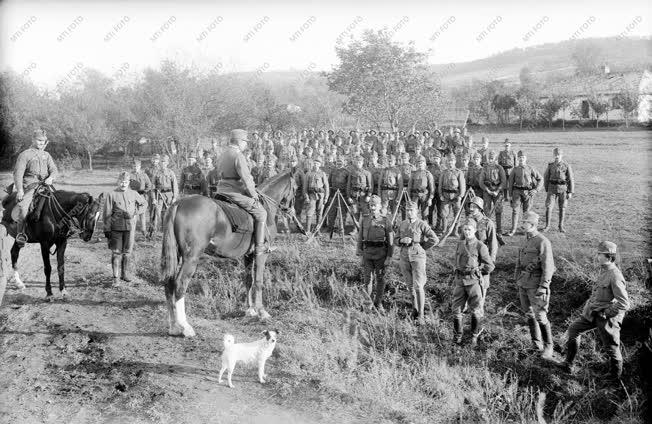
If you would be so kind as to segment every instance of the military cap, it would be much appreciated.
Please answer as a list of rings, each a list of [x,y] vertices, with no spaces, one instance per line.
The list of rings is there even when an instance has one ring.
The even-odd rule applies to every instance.
[[[440,129],[436,129],[435,128],[434,133],[439,133],[437,134],[442,135],[442,133]]]
[[[137,165],[141,165],[141,160],[139,159],[134,159],[134,164]]]
[[[495,151],[491,150],[487,153],[488,158],[491,159],[497,158],[496,157],[497,155]]]
[[[526,222],[531,224],[535,226],[538,224],[539,220],[539,216],[537,213],[533,212],[529,211],[531,212],[526,212],[523,217],[523,222],[525,223]]]
[[[474,229],[478,228],[477,227],[477,222],[475,219],[471,218],[465,218],[467,219],[463,222],[462,227],[468,226],[473,228]]]
[[[561,148],[557,147],[553,149],[553,154],[556,155],[561,155],[563,152]]]
[[[430,135],[430,132],[426,130],[427,131],[423,131],[422,135],[426,136],[425,135],[427,134]]]
[[[254,130],[252,133],[252,135],[255,134],[259,134],[258,131]]]
[[[370,205],[380,205],[381,203],[381,198],[377,195],[375,194],[371,196],[369,202]]]
[[[168,161],[168,163],[170,159],[168,155],[164,155],[161,157],[161,161],[164,161],[162,162]]]
[[[235,129],[231,131],[230,139],[230,143],[233,144],[237,144],[241,141],[248,141],[247,138],[247,131],[242,129]]]
[[[409,201],[407,202],[406,203],[406,210],[413,209],[418,209],[418,205],[417,202]]]
[[[372,129],[370,129],[369,132],[369,134],[375,135],[376,133],[376,131]]]
[[[609,254],[616,254],[617,252],[617,246],[615,243],[608,241],[603,241],[599,243],[598,248],[598,253]]]
[[[480,153],[476,152],[473,155],[473,159],[480,158],[482,157]]]
[[[43,140],[43,141],[47,140],[46,131],[41,129],[38,129],[34,131],[33,135],[33,139],[36,140]]]
[[[415,134],[411,133],[408,135],[408,139],[415,139],[417,138]]]
[[[427,162],[426,161],[425,157],[421,155],[417,155],[419,156],[416,156],[415,161],[416,164],[423,163]]]
[[[527,155],[521,150],[519,150],[517,154],[517,157],[526,157]]]
[[[461,130],[459,128],[455,128],[454,131],[454,133],[461,133]]]
[[[510,144],[511,146],[511,141],[508,139],[510,138],[506,138],[503,144]]]
[[[118,176],[118,181],[129,181],[131,180],[131,176],[129,172],[127,171],[122,171]]]
[[[470,200],[470,204],[473,204],[480,208],[482,210],[484,210],[484,203],[483,199],[479,196],[476,195],[473,199]]]

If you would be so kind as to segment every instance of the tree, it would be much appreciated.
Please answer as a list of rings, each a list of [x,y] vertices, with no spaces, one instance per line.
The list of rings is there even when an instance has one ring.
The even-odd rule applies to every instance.
[[[367,121],[378,125],[387,121],[393,130],[397,130],[401,119],[405,119],[410,110],[414,110],[412,105],[416,98],[424,98],[434,102],[439,95],[438,86],[428,68],[426,55],[415,51],[413,44],[405,46],[391,40],[389,32],[366,30],[360,40],[355,40],[347,46],[336,46],[336,53],[340,62],[334,70],[327,74],[328,84],[330,89],[345,96],[344,111]]]
[[[629,87],[623,87],[615,97],[615,102],[620,109],[621,107],[625,122],[627,128],[629,125],[629,119],[637,109],[639,101],[639,96],[638,91]]]
[[[550,97],[547,101],[542,103],[541,108],[542,112],[544,116],[548,122],[549,128],[552,127],[552,123],[554,118],[561,109],[563,100],[558,94],[554,94],[554,95]]]
[[[501,125],[509,124],[509,116],[510,112],[516,105],[516,99],[512,95],[508,94],[496,94],[492,100],[492,108],[496,113],[499,119],[498,120]]]
[[[595,114],[596,122],[596,128],[598,128],[599,122],[601,116],[608,113],[611,108],[611,104],[608,98],[598,95],[592,92],[588,99],[589,105]]]
[[[522,130],[524,121],[536,119],[536,115],[540,106],[537,94],[533,89],[522,88],[516,91],[514,98],[514,110],[519,118],[520,131]]]
[[[583,41],[577,43],[571,56],[572,59],[576,66],[576,71],[578,75],[589,75],[599,72],[600,66],[604,61],[604,53],[601,47],[593,41]]]

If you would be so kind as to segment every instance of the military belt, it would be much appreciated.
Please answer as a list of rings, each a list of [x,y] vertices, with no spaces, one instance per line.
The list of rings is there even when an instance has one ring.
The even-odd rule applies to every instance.
[[[506,169],[510,169],[513,168],[513,165],[501,165],[502,167]]]
[[[451,190],[453,189],[442,189],[443,192],[448,193],[457,193],[458,191],[457,189]]]
[[[456,269],[455,272],[456,274],[461,275],[467,276],[476,274],[477,272],[477,270],[472,270],[468,271],[466,270],[462,270]]]
[[[148,191],[144,190],[138,190],[137,192],[142,195],[143,194],[144,194]]]
[[[310,193],[323,193],[325,192],[324,188],[309,188],[308,191]]]
[[[416,243],[412,242],[410,243],[400,243],[398,244],[402,247],[410,247],[414,245]]]
[[[239,177],[223,177],[220,179],[225,180],[238,180],[241,178]]]
[[[566,181],[554,180],[550,180],[549,182],[550,184],[561,185],[566,185]]]
[[[428,192],[428,189],[414,189],[413,188],[412,193],[424,194]],[[457,190],[453,191],[456,192],[457,192]]]
[[[386,242],[384,241],[363,241],[363,245],[366,247],[384,247],[386,246]]]
[[[159,191],[162,193],[166,193],[174,191],[171,189],[160,189]]]
[[[381,188],[383,190],[397,190],[398,188],[398,186],[396,186],[382,185]]]
[[[531,189],[529,187],[519,186],[513,186],[514,190],[515,189],[526,191]]]

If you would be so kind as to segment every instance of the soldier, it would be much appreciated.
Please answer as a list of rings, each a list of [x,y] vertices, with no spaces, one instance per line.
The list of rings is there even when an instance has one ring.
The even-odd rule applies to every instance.
[[[467,187],[472,188],[474,192],[477,196],[482,196],[483,191],[480,185],[480,176],[482,172],[483,168],[481,165],[481,154],[476,152],[473,156],[473,161],[470,163],[466,172],[466,179]]]
[[[485,207],[485,211],[489,211],[487,216],[491,217],[492,211],[495,211],[496,217],[496,225],[498,233],[502,233],[502,217],[503,203],[502,205],[503,190],[506,185],[506,178],[504,168],[496,163],[496,155],[494,151],[488,152],[488,164],[484,166],[479,178],[480,186],[482,190],[482,194]]]
[[[439,195],[439,180],[442,172],[441,161],[441,155],[439,150],[435,150],[432,154],[431,164],[428,168],[429,172],[432,174],[435,187],[435,195],[433,199],[433,203],[430,209],[430,214],[428,221],[435,231],[441,231],[441,201]]]
[[[330,197],[333,199],[338,189],[342,195],[346,195],[349,170],[347,168],[344,160],[341,156],[336,159],[336,163],[334,168],[330,170],[328,181],[331,193]],[[336,219],[337,217],[337,210],[336,205],[333,205],[330,210],[328,216],[329,230],[333,230],[334,226],[337,225]],[[343,221],[344,223],[346,220],[346,215],[345,214],[346,210],[341,210]]]
[[[458,147],[457,150],[455,157],[456,157],[455,167],[460,170],[466,175],[466,174],[468,170],[470,158],[469,154],[463,152],[463,148]]]
[[[418,156],[416,159],[416,170],[412,172],[408,184],[408,192],[410,200],[418,204],[420,212],[420,219],[428,220],[429,210],[432,205],[432,200],[436,194],[435,190],[435,186],[432,174],[426,169],[426,159],[422,156]]]
[[[453,311],[454,343],[461,344],[463,333],[463,310],[467,307],[471,314],[471,328],[472,334],[471,345],[475,347],[482,329],[483,306],[486,293],[485,277],[493,271],[495,266],[486,246],[476,238],[477,223],[473,218],[469,218],[462,226],[463,238],[457,243],[455,258],[455,286],[453,290],[452,313]]]
[[[448,155],[448,162],[449,168],[443,170],[439,178],[438,193],[441,202],[442,216],[442,233],[446,234],[448,225],[446,221],[452,207],[454,216],[457,215],[461,207],[461,201],[465,194],[466,190],[466,184],[464,174],[461,170],[455,168],[455,155]],[[452,233],[457,233],[458,223],[456,223]]]
[[[205,161],[205,170],[208,170],[204,179],[205,183],[205,188],[204,195],[212,198],[215,195],[219,181],[219,171],[213,166],[213,162],[211,157],[207,157]]]
[[[291,156],[289,165],[291,171],[294,176],[295,182],[297,184],[297,188],[295,192],[294,206],[294,210],[297,220],[301,220],[301,214],[304,208],[305,203],[305,199],[303,195],[303,185],[304,173],[301,167],[299,166],[297,156]]]
[[[349,174],[347,182],[347,195],[349,203],[353,206],[354,212],[356,215],[356,219],[359,220],[361,216],[367,214],[369,197],[373,186],[373,181],[370,173],[363,168],[363,158],[357,155],[354,159],[354,168]]]
[[[544,187],[547,193],[545,205],[546,207],[546,227],[541,231],[545,232],[549,231],[552,219],[551,217],[554,206],[554,202],[557,201],[559,209],[559,231],[565,234],[564,221],[567,201],[571,199],[574,192],[574,179],[571,167],[568,163],[562,160],[562,152],[561,148],[554,148],[553,153],[554,161],[549,163],[544,174]]]
[[[512,226],[510,232],[505,234],[505,236],[513,236],[516,232],[519,215],[519,210],[522,206],[523,213],[530,211],[533,203],[534,195],[543,188],[543,179],[540,173],[535,169],[527,164],[527,155],[520,150],[517,155],[518,159],[518,164],[511,173],[508,180],[508,195],[511,199],[512,215]]]
[[[263,183],[267,180],[277,175],[276,166],[276,162],[273,158],[269,158],[265,161],[263,169],[259,177],[259,185]]]
[[[537,228],[539,217],[535,212],[528,212],[524,214],[521,227],[527,235],[523,245],[519,250],[515,271],[515,277],[518,287],[521,306],[528,319],[528,324],[534,348],[541,352],[544,359],[552,359],[553,351],[553,342],[551,326],[547,316],[550,299],[550,284],[555,268],[551,243],[544,235],[538,232]]]
[[[169,159],[168,155],[163,155],[160,168],[155,174],[152,182],[153,188],[153,199],[154,207],[152,225],[152,230],[158,230],[160,226],[163,209],[167,209],[171,204],[175,202],[178,197],[179,191],[176,176],[172,170],[167,167],[169,163]]]
[[[129,187],[130,189],[136,191],[144,199],[148,199],[150,191],[152,187],[151,181],[145,171],[141,170],[141,161],[135,158],[134,163],[134,170],[131,176]],[[145,235],[147,230],[146,219],[147,205],[145,205],[136,217],[136,224],[140,221],[142,234]],[[135,224],[134,231],[138,228]]]
[[[411,156],[415,155],[416,147],[418,145],[418,141],[416,136],[414,134],[410,134],[407,139],[405,143],[405,151]]]
[[[412,289],[414,314],[418,324],[424,323],[425,294],[424,288],[426,281],[426,250],[439,243],[439,239],[427,223],[418,218],[419,212],[418,205],[414,202],[407,202],[406,209],[407,218],[399,224],[395,239],[395,244],[401,248],[400,253],[400,268],[407,285]]]
[[[396,204],[400,191],[403,187],[403,179],[402,174],[396,164],[396,159],[394,155],[389,155],[389,164],[382,172],[377,186],[378,194],[380,197],[382,205],[382,209],[385,214],[393,214],[396,208]]]
[[[189,163],[188,166],[184,167],[181,174],[180,182],[180,186],[183,194],[187,195],[200,194],[202,189],[203,181],[203,176],[202,171],[197,162],[196,156],[190,154],[189,159]]]
[[[150,180],[151,183],[154,179],[155,174],[160,170],[160,155],[158,154],[154,154],[151,159],[151,165],[145,171]]]
[[[315,223],[318,225],[321,220],[324,207],[328,200],[330,192],[328,178],[321,168],[321,159],[317,157],[312,160],[312,169],[304,176],[303,187],[303,193],[304,197],[307,201],[306,206],[306,219],[305,230],[308,232],[312,231],[313,216],[317,216]]]
[[[255,164],[251,169],[251,174],[253,179],[256,186],[260,185],[262,182],[262,176],[265,165],[265,155],[259,155],[256,160]]]
[[[369,202],[370,214],[362,218],[360,225],[360,230],[357,241],[357,248],[356,255],[362,256],[363,274],[363,282],[367,288],[367,292],[371,297],[372,291],[372,286],[371,277],[373,273],[376,286],[373,298],[373,303],[376,308],[380,307],[384,293],[385,283],[384,277],[386,268],[390,263],[393,255],[394,243],[394,235],[392,227],[391,219],[381,213],[381,199],[376,195],[372,195]]]
[[[19,247],[23,247],[27,242],[27,236],[25,232],[26,220],[36,187],[41,183],[48,185],[52,184],[58,173],[57,167],[49,153],[44,150],[47,144],[47,139],[45,131],[41,130],[35,130],[32,137],[32,147],[20,153],[17,158],[14,166],[13,177],[14,183],[13,188],[16,193],[17,203],[12,210],[11,215],[17,226],[17,233],[15,238],[15,242]]]
[[[112,252],[112,266],[113,284],[118,285],[121,279],[127,282],[132,281],[130,260],[134,245],[134,235],[136,228],[136,216],[143,213],[146,203],[145,199],[135,191],[129,188],[131,177],[128,172],[121,172],[118,178],[116,189],[105,196],[103,217],[104,227],[104,233],[109,242],[109,248]]]
[[[620,329],[626,312],[630,305],[626,288],[626,282],[621,272],[615,263],[617,250],[616,244],[609,241],[603,241],[598,245],[597,254],[597,260],[600,267],[600,272],[590,297],[584,305],[581,316],[569,326],[566,347],[566,358],[561,364],[562,369],[569,373],[573,374],[573,363],[580,344],[580,334],[595,328],[606,349],[609,358],[607,378],[619,379],[622,373],[623,361],[620,346]]]
[[[511,149],[511,142],[507,137],[504,142],[504,150],[501,151],[498,156],[498,163],[503,169],[505,174],[505,178],[508,179],[510,174],[512,170],[516,165],[516,161],[517,161],[515,153]],[[510,200],[508,196],[507,187],[505,184],[502,188],[504,192],[504,200]]]
[[[487,165],[488,161],[489,145],[489,141],[487,137],[483,136],[481,140],[483,146],[479,148],[477,152],[481,155],[481,166]]]

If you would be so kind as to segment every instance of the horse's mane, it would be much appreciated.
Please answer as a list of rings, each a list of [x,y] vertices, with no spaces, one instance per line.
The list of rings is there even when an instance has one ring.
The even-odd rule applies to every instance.
[[[259,191],[265,191],[277,183],[283,178],[289,174],[293,171],[289,170],[285,170],[271,178],[263,182],[258,188]]]

